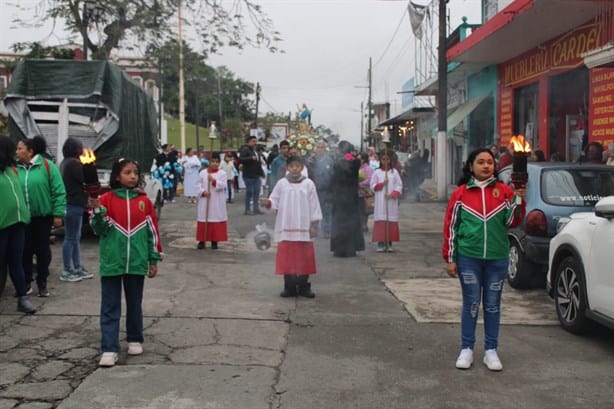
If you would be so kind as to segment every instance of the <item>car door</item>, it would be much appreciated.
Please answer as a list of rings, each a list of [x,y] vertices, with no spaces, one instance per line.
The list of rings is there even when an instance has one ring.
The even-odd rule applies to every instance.
[[[595,225],[595,227],[592,239],[591,253],[586,271],[587,278],[589,303],[592,310],[599,312],[614,319],[614,270],[612,267],[614,260],[612,257],[612,243],[614,243],[614,219],[608,219],[596,216],[587,222]]]

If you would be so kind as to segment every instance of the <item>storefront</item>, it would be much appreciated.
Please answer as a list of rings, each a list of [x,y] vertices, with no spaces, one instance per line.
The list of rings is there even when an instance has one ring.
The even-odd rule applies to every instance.
[[[614,114],[608,116],[608,102],[614,102],[614,90],[607,78],[614,69],[589,69],[584,65],[583,54],[605,45],[603,20],[594,19],[535,48],[498,66],[500,103],[498,109],[500,144],[506,147],[512,135],[523,134],[534,149],[542,149],[548,158],[556,152],[559,157],[570,161],[577,160],[583,146],[592,141],[607,143],[614,139]]]
[[[596,141],[606,145],[614,140],[614,2],[593,0],[515,0],[465,39],[447,51],[447,61],[467,64],[488,63],[497,66],[496,109],[494,113],[495,139],[501,145],[506,146],[513,135],[524,134],[534,149],[542,149],[548,158],[556,152],[562,159],[575,160],[588,142]]]

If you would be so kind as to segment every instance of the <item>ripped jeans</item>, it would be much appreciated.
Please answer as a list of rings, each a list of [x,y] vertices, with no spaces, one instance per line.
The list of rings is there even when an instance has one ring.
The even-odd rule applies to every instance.
[[[461,284],[463,301],[461,319],[461,332],[462,348],[474,348],[475,340],[475,333],[481,301],[483,298],[484,322],[484,329],[485,335],[484,346],[485,350],[497,348],[500,319],[500,306],[504,280],[508,271],[508,259],[492,260],[477,259],[458,255],[457,260],[457,271]]]

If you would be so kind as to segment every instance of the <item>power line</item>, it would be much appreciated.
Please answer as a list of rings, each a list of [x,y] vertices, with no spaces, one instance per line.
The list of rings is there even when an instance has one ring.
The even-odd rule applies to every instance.
[[[379,58],[374,64],[374,66],[378,66],[376,65],[381,62],[384,57],[389,49],[392,43],[395,39],[401,26],[404,19],[405,19],[405,15],[409,12],[408,11],[406,7],[405,10],[401,17],[401,18],[393,34],[393,35],[388,44]]]

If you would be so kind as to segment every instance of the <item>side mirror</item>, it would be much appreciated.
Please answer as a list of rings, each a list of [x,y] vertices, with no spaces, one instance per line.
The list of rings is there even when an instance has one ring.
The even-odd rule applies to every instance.
[[[595,206],[595,212],[596,216],[605,218],[609,220],[614,219],[614,196],[610,196],[600,199]]]

